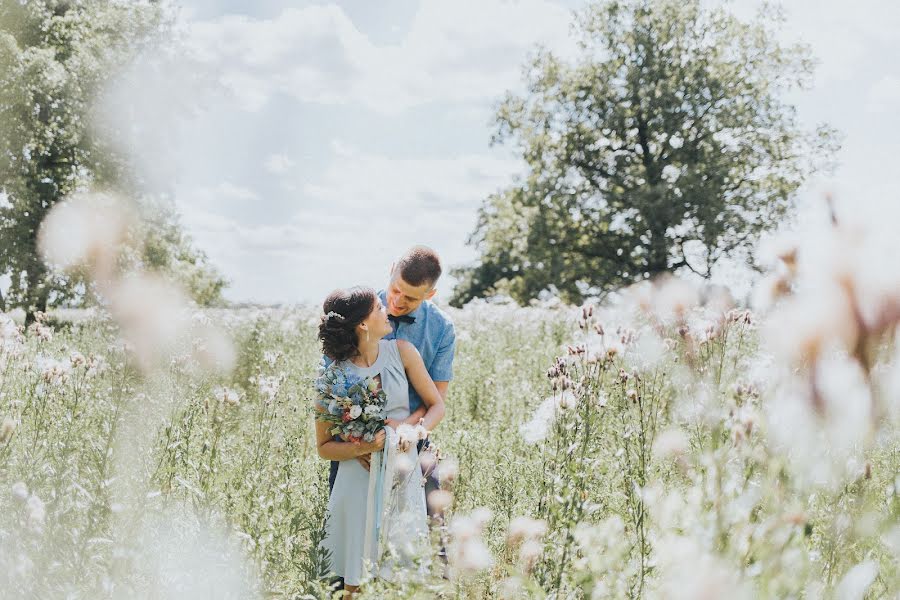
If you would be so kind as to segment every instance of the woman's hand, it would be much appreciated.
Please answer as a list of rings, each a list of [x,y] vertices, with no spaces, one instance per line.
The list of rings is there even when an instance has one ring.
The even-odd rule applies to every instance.
[[[392,419],[386,419],[385,424],[386,426],[391,427],[395,432],[398,428],[403,422],[398,420]]]
[[[382,450],[384,448],[386,437],[386,433],[383,428],[377,432],[373,441],[368,443],[362,443],[361,446],[364,450],[365,455]]]

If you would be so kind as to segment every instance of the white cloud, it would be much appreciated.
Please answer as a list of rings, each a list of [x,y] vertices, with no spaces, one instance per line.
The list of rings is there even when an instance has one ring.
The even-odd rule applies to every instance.
[[[318,298],[337,286],[359,283],[377,285],[392,261],[408,246],[422,242],[438,249],[448,267],[472,259],[471,250],[460,244],[474,226],[476,211],[484,197],[506,184],[520,167],[519,162],[487,154],[447,158],[397,159],[356,150],[338,155],[320,175],[302,188],[303,205],[285,223],[249,223],[238,217],[223,217],[220,204],[210,201],[209,190],[199,190],[192,195],[208,199],[180,204],[185,224],[216,264],[228,265],[227,274],[234,282],[229,297],[279,301]],[[346,148],[347,144],[335,139],[334,146]],[[291,273],[289,282],[282,279],[285,273]]]
[[[295,162],[288,156],[284,154],[274,154],[267,157],[264,163],[265,169],[269,172],[277,175],[285,173],[295,165]]]
[[[331,4],[287,9],[274,19],[256,19],[234,15],[192,25],[189,39],[196,58],[219,72],[221,81],[247,110],[261,110],[272,95],[281,92],[302,101],[344,105],[361,105],[380,112],[394,114],[410,107],[437,101],[446,102],[485,101],[520,83],[520,67],[537,42],[565,51],[573,46],[569,34],[570,11],[548,0],[489,1],[461,0],[451,3],[438,0],[424,0],[405,39],[398,45],[377,46],[356,27],[341,7]]]

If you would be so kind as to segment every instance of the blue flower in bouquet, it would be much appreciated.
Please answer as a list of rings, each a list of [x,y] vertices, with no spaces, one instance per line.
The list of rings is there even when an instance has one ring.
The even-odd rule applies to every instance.
[[[316,402],[319,408],[318,419],[332,424],[331,434],[343,436],[352,441],[373,440],[376,433],[383,428],[386,415],[384,408],[386,403],[386,396],[376,378],[364,378],[347,372],[334,362],[321,370],[315,382],[318,398]]]

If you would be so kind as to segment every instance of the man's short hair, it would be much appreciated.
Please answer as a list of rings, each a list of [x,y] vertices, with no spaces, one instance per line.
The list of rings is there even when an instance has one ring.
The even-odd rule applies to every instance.
[[[417,287],[427,284],[429,288],[433,288],[442,273],[440,258],[434,250],[424,246],[414,246],[405,252],[397,263],[396,268],[403,281],[412,286]]]

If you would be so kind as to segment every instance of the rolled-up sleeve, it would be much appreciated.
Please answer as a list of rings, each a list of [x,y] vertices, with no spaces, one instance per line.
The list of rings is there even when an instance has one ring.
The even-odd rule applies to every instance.
[[[438,348],[429,371],[433,381],[448,381],[452,380],[453,374],[452,364],[454,359],[456,338],[453,323],[448,323],[438,345]]]

